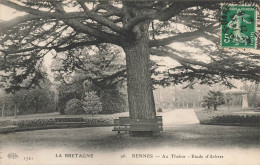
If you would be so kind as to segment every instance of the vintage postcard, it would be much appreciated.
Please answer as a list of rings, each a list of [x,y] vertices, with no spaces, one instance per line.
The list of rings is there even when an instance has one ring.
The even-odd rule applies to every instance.
[[[259,0],[249,1],[201,0],[0,0],[0,165],[101,165],[105,164],[118,165],[260,165],[260,79]]]

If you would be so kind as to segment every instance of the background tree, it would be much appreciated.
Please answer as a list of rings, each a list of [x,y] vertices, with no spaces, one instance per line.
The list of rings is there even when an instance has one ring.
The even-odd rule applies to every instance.
[[[95,47],[93,45],[92,49],[85,49],[81,51],[75,52],[73,59],[67,57],[62,54],[57,55],[58,57],[54,62],[53,60],[52,70],[54,73],[55,81],[62,82],[59,86],[68,84],[72,85],[73,84],[81,84],[80,86],[84,85],[85,92],[95,91],[100,99],[102,103],[102,113],[112,113],[126,111],[126,97],[122,90],[125,90],[125,64],[123,54],[119,50],[112,46],[108,47],[109,46],[103,46]],[[60,97],[61,101],[59,105],[60,105],[61,109],[64,102],[68,101],[72,95],[67,97],[62,93],[60,93]],[[78,97],[79,100],[82,97]],[[71,65],[73,63],[76,65]],[[95,50],[95,52],[92,51]]]
[[[91,91],[90,92],[86,92],[85,95],[83,102],[83,106],[85,113],[91,114],[93,118],[94,113],[95,114],[97,114],[101,112],[102,110],[102,103],[101,103],[99,98],[96,93],[97,92]]]
[[[243,86],[243,90],[247,91],[248,93],[248,102],[251,107],[259,107],[260,105],[260,94],[259,83],[249,82],[251,83],[244,83]]]
[[[74,82],[69,84],[67,84],[63,83],[58,86],[59,97],[58,102],[58,109],[60,113],[61,114],[65,114],[64,110],[65,110],[67,102],[71,100],[71,99],[75,99],[82,100],[84,97],[83,82]]]
[[[202,104],[203,107],[207,107],[209,110],[212,105],[210,97],[207,95],[203,97]]]
[[[45,113],[54,112],[56,111],[55,107],[54,96],[54,91],[53,91],[49,88],[42,85],[41,87],[37,87],[32,89],[26,89],[28,90],[22,89],[20,90],[15,92],[14,94],[10,93],[9,94],[3,93],[1,96],[1,100],[5,99],[5,102],[0,101],[0,107],[2,107],[4,103],[5,105],[5,116],[12,116],[28,114]]]
[[[217,106],[225,103],[224,97],[223,93],[222,93],[219,91],[209,91],[207,95],[207,97],[206,95],[203,99],[203,105],[208,107],[209,110],[211,105],[212,106],[213,106],[215,111],[216,109],[217,111]]]
[[[71,56],[78,49],[94,45],[98,45],[103,43],[116,45],[122,48],[126,56],[127,89],[130,114],[130,118],[155,118],[156,114],[152,89],[152,85],[150,67],[150,54],[160,56],[167,56],[177,61],[181,66],[169,68],[164,77],[156,82],[163,85],[167,85],[173,83],[177,84],[186,81],[191,88],[194,83],[208,84],[210,85],[219,82],[232,87],[229,81],[230,78],[241,79],[252,79],[259,82],[259,56],[253,53],[215,49],[204,46],[195,39],[202,37],[209,39],[216,43],[219,37],[215,35],[219,32],[219,21],[220,1],[214,1],[210,2],[202,0],[194,1],[180,1],[176,0],[162,1],[134,1],[130,0],[116,1],[93,1],[91,2],[83,0],[67,1],[46,0],[34,1],[17,1],[1,0],[0,4],[4,5],[27,14],[9,21],[1,22],[0,26],[1,54],[1,69],[10,74],[6,77],[11,85],[9,91],[20,89],[23,79],[30,79],[29,87],[32,84],[37,84],[42,77],[41,72],[37,69],[41,62],[43,57],[51,50],[58,52],[64,52],[67,56]],[[209,57],[208,61],[199,61],[186,53],[178,51],[177,48],[170,45],[175,42],[183,42],[194,45],[200,45],[200,47]],[[179,25],[184,28],[178,29]],[[259,0],[255,2],[259,5]]]
[[[230,106],[230,103],[233,99],[231,95],[232,94],[228,94],[228,93],[224,95],[225,102],[228,104],[228,110]]]
[[[259,92],[260,94],[259,89],[259,83],[255,83],[255,88],[253,93],[252,102],[252,106],[255,107],[259,107],[260,105],[258,101],[257,103],[257,99],[259,102],[260,98],[259,100],[260,96],[259,98],[260,95]],[[257,97],[258,95],[258,99]]]

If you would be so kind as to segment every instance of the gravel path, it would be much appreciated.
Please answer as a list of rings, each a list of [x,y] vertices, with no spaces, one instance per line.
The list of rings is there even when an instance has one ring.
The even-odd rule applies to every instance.
[[[165,127],[169,127],[179,125],[194,124],[198,124],[199,122],[196,115],[194,111],[194,109],[176,109],[176,110],[165,112],[167,113],[162,113],[163,119],[163,123]]]

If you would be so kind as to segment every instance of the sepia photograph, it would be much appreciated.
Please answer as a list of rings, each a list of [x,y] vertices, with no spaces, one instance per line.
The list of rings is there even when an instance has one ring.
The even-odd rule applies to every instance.
[[[0,165],[246,165],[260,165],[260,13],[260,0],[91,0],[0,0]]]

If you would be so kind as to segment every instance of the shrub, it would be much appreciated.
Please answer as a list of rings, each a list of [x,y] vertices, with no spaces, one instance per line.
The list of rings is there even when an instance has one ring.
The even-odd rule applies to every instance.
[[[96,114],[102,111],[102,105],[99,98],[96,94],[96,92],[92,91],[88,92],[86,92],[85,95],[84,101],[83,103],[84,111],[87,113],[92,115],[93,117],[93,114]]]
[[[76,99],[71,99],[66,105],[65,114],[67,115],[82,114],[84,113],[84,108],[83,110],[82,102],[80,100]]]
[[[55,125],[55,120],[53,119],[34,119],[32,120],[18,120],[13,122],[13,124],[18,126],[20,128],[38,127],[48,126]]]
[[[17,120],[13,121],[13,124],[19,127],[20,129],[17,130],[24,130],[32,128],[38,129],[36,128],[44,129],[46,126],[46,129],[51,128],[55,128],[58,126],[55,126],[55,119],[34,119],[30,120]],[[113,118],[84,118],[84,122],[86,122],[86,124],[84,124],[84,126],[89,127],[93,127],[108,126],[112,126],[113,124]],[[70,126],[63,126],[64,128]]]
[[[211,122],[216,123],[238,123],[242,124],[246,123],[251,124],[258,124],[259,126],[260,122],[260,116],[250,115],[251,116],[247,115],[246,116],[236,115],[223,115],[221,116],[217,116],[212,118],[211,121]]]
[[[115,113],[124,112],[128,110],[127,105],[127,98],[125,94],[124,94],[118,89],[114,87],[107,89],[102,89],[100,92],[100,100],[102,104],[102,111],[99,113],[106,114],[111,114]]]

